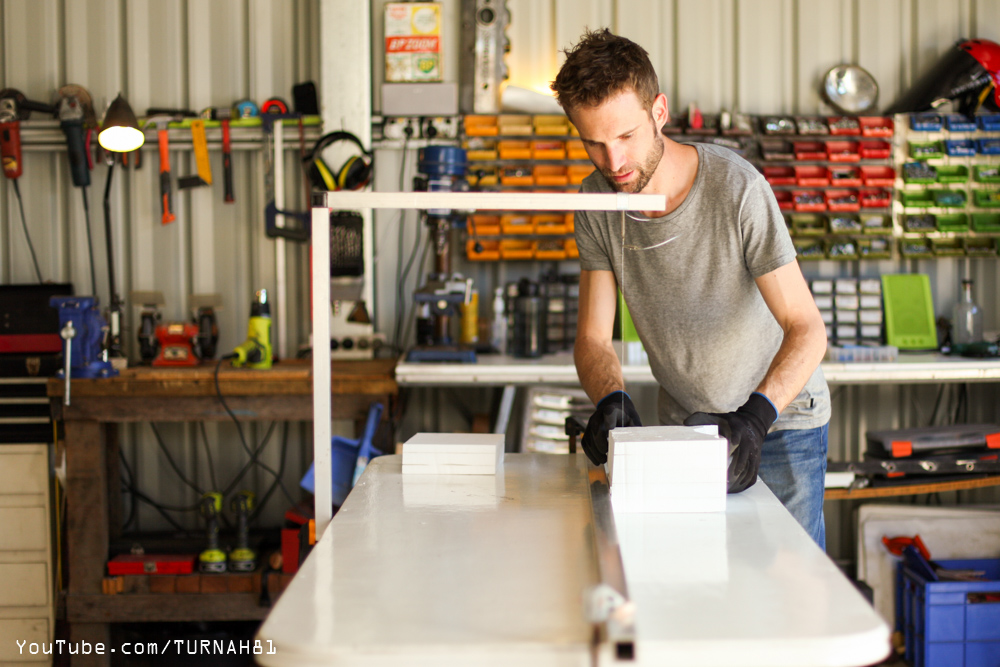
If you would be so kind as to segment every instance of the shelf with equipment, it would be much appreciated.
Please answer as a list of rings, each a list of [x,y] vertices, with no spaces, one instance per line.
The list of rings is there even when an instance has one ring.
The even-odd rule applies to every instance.
[[[765,116],[760,119],[759,160],[755,162],[769,183],[782,210],[800,260],[839,260],[885,259],[893,257],[892,190],[897,175],[891,161],[894,118],[875,116]]]
[[[1000,249],[1000,114],[979,114],[972,121],[962,116],[929,113],[901,116],[899,139],[894,147],[894,159],[897,169],[895,212],[895,226],[904,257],[952,256],[996,257]]]

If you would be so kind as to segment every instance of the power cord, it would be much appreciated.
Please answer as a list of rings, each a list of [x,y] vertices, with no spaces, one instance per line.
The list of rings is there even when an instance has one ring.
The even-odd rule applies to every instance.
[[[154,423],[150,422],[150,426],[158,443],[159,447],[165,456],[169,464],[180,479],[189,487],[197,493],[200,498],[204,494],[204,490],[199,487],[188,479],[181,470],[169,452],[164,441]]]
[[[30,236],[26,221],[23,204],[23,200],[19,188],[18,179],[10,179],[13,186],[19,207],[22,226],[38,280],[39,284],[44,282],[37,258]]]
[[[228,405],[221,391],[219,380],[219,372],[223,362],[235,358],[236,354],[222,356],[216,365],[214,373],[214,381],[217,397],[231,419],[236,426],[240,441],[244,449],[253,462],[262,469],[272,474],[291,504],[296,506],[297,501],[288,490],[278,473],[269,466],[257,459],[255,454],[248,445],[241,424]]]

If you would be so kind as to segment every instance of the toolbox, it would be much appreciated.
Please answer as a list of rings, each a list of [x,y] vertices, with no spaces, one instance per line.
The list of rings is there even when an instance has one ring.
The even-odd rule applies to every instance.
[[[983,570],[988,581],[935,581],[936,577],[910,566],[902,565],[901,585],[897,588],[897,606],[902,612],[902,624],[905,636],[906,658],[915,667],[995,667],[1000,653],[1000,559],[975,559],[971,560],[937,560],[936,564],[949,569]]]

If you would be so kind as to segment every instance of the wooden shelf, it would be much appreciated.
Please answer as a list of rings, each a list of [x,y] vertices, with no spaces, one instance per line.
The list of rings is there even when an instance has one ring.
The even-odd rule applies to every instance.
[[[824,500],[847,500],[902,496],[964,490],[1000,486],[1000,475],[985,477],[979,477],[975,479],[934,482],[926,482],[894,486],[854,489],[827,489],[824,496]]]

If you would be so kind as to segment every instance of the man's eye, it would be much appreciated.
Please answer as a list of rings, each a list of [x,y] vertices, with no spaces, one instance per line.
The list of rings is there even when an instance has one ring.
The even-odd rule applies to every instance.
[[[631,133],[625,135],[623,135],[621,139],[628,140],[634,135]]]

